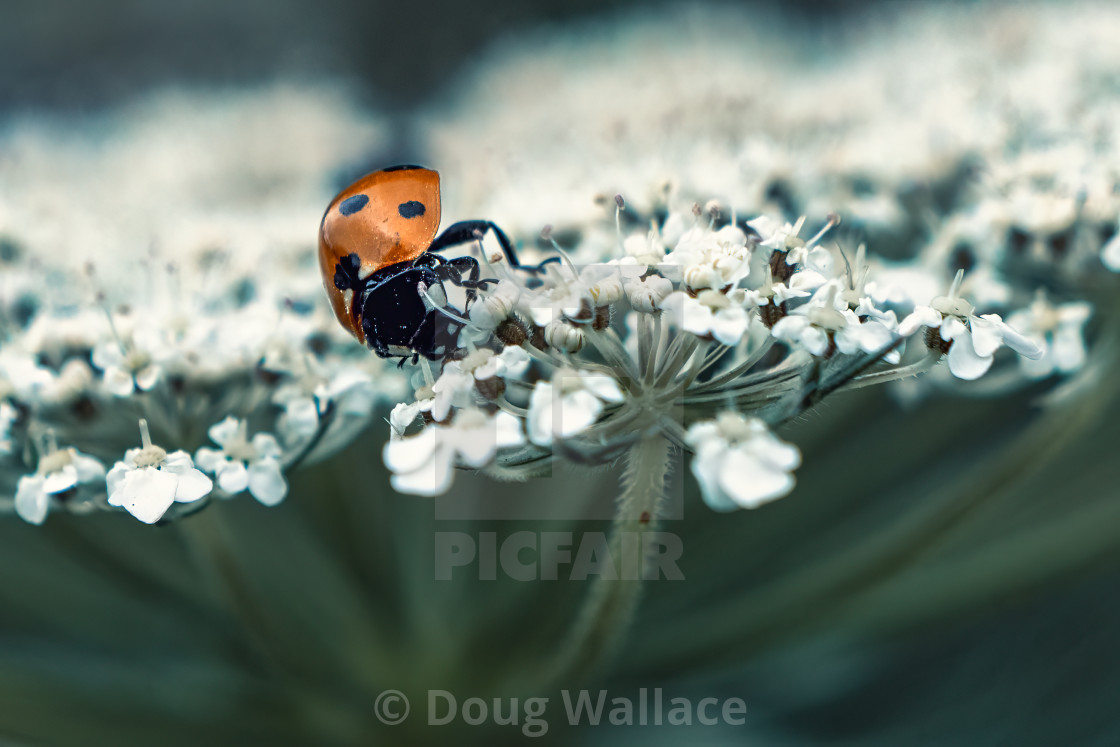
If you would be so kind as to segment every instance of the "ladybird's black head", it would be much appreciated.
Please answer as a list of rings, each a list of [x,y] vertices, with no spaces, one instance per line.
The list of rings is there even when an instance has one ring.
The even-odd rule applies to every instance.
[[[402,164],[391,166],[381,169],[381,171],[386,172],[402,171],[411,170],[424,169],[425,167],[413,164]]]

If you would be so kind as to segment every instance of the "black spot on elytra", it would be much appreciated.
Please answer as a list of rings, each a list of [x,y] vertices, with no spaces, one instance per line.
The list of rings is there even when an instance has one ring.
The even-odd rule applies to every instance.
[[[426,210],[424,204],[418,201],[412,200],[399,204],[398,211],[401,217],[408,218],[423,216]]]
[[[349,216],[360,211],[368,204],[369,200],[368,196],[364,194],[359,194],[346,199],[341,202],[338,208],[340,213],[344,216]]]

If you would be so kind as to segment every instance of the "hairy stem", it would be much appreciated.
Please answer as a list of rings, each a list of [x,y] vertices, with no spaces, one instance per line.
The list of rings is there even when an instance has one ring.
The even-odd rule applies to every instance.
[[[633,619],[640,597],[647,559],[643,554],[640,533],[654,530],[664,494],[669,463],[670,443],[662,433],[656,432],[646,436],[630,447],[609,539],[609,558],[617,564],[617,579],[602,574],[595,577],[548,673],[546,682],[551,685],[563,685],[583,681],[599,669],[614,652]]]

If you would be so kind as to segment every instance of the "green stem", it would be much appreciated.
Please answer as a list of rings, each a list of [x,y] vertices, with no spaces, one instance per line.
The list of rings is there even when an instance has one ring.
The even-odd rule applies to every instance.
[[[635,546],[629,536],[655,530],[669,465],[670,443],[662,433],[656,432],[646,436],[631,446],[609,539],[609,557],[619,571],[616,579],[603,574],[594,578],[574,621],[558,651],[559,655],[548,671],[547,684],[564,685],[581,682],[596,672],[615,651],[632,621],[639,602],[647,558],[641,555],[639,565],[625,562],[626,545]]]

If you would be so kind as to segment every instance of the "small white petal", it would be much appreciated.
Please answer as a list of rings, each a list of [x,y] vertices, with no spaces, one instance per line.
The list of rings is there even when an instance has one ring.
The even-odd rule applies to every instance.
[[[1030,338],[1022,334],[1009,325],[1003,322],[997,314],[984,315],[980,318],[996,325],[1003,343],[1022,356],[1033,359],[1039,359],[1043,353],[1043,348]],[[978,353],[984,352],[978,349]]]
[[[738,343],[748,328],[749,318],[745,310],[737,305],[727,309],[722,310],[713,316],[711,331],[714,338],[722,344],[730,346]]]
[[[970,319],[973,346],[977,355],[981,357],[992,357],[1004,341],[1004,324],[998,315],[987,315],[982,317],[974,317]]]
[[[391,484],[395,490],[402,493],[425,496],[433,496],[445,493],[452,483],[452,459],[454,455],[453,451],[436,449],[429,454],[431,458],[409,471],[396,472],[391,478]]]
[[[560,420],[558,424],[554,423],[554,434],[562,438],[567,438],[577,435],[593,425],[602,410],[602,401],[590,392],[585,390],[579,390],[564,396],[561,402]]]
[[[922,327],[938,328],[942,322],[942,317],[937,311],[928,306],[918,306],[913,312],[903,319],[899,326],[899,334],[905,337],[907,337],[913,334]]]
[[[251,444],[256,453],[259,458],[278,458],[282,456],[283,452],[276,438],[272,435],[266,432],[256,433],[252,439]]]
[[[108,392],[119,397],[126,397],[131,395],[134,391],[134,381],[130,373],[121,368],[112,367],[104,370],[103,385]]]
[[[195,462],[199,468],[206,472],[213,474],[217,473],[228,460],[223,451],[213,449],[206,447],[199,448],[195,455]]]
[[[312,437],[318,429],[319,421],[318,409],[314,399],[310,397],[299,397],[288,401],[285,405],[285,429],[297,439]]]
[[[157,384],[162,373],[161,368],[157,365],[149,365],[135,374],[136,387],[143,391],[149,391]]]
[[[879,321],[869,320],[859,326],[860,342],[862,349],[866,352],[871,353],[879,351],[888,346],[895,339],[889,328]]]
[[[150,466],[140,469],[129,471],[109,498],[109,504],[126,508],[136,519],[148,524],[153,524],[159,520],[173,504],[178,480],[176,475]]]
[[[109,340],[95,346],[93,350],[91,359],[94,366],[103,371],[107,371],[112,368],[119,368],[124,360],[124,355],[118,343],[114,340]]]
[[[603,401],[614,403],[623,402],[625,397],[616,380],[611,376],[600,374],[581,374],[582,386],[588,391]]]
[[[787,342],[794,342],[799,341],[803,332],[809,325],[808,320],[803,316],[796,315],[792,316],[786,316],[778,320],[774,325],[772,329],[772,334],[775,339]]]
[[[268,506],[275,506],[284,499],[288,491],[288,486],[278,461],[272,458],[266,458],[254,462],[250,467],[248,473],[248,484],[250,493],[262,504]]]
[[[958,318],[953,316],[945,317],[941,323],[939,333],[942,339],[946,341],[951,341],[967,333],[967,328],[963,321]]]
[[[70,463],[59,469],[51,472],[45,475],[42,487],[43,491],[49,494],[55,494],[66,491],[75,486],[78,482],[78,473],[75,467]]]
[[[164,461],[160,471],[168,473],[178,478],[177,484],[173,497],[176,502],[192,502],[208,495],[213,490],[213,482],[202,472],[195,468],[189,456],[186,452],[180,450],[168,454]]]
[[[1120,233],[1118,233],[1102,248],[1101,255],[1102,261],[1108,269],[1114,272],[1120,272]]]
[[[488,423],[480,427],[464,429],[459,431],[454,428],[447,429],[439,435],[448,440],[447,447],[455,450],[466,465],[472,468],[478,469],[489,464],[497,450],[497,440],[495,430],[492,423]]]
[[[537,382],[530,397],[529,413],[526,420],[528,436],[531,442],[540,446],[550,446],[553,441],[553,415],[556,405],[554,401],[552,384],[547,382]]]
[[[509,448],[525,444],[526,438],[521,425],[521,421],[508,412],[500,411],[496,417],[496,444],[498,448]]]
[[[43,481],[42,477],[35,475],[21,477],[18,483],[15,499],[15,510],[22,519],[31,524],[40,525],[44,522],[49,510],[49,496],[43,489]]]
[[[77,472],[79,481],[83,483],[93,482],[105,478],[106,470],[101,461],[94,457],[82,453],[72,449],[71,454],[71,462],[74,466]]]
[[[808,326],[803,331],[801,337],[801,342],[805,349],[810,353],[817,356],[821,356],[828,350],[829,342],[827,334],[819,328],[812,326]]]
[[[1087,357],[1087,353],[1081,332],[1079,327],[1059,326],[1054,335],[1052,349],[1053,360],[1058,369],[1066,373],[1078,370],[1084,363]]]
[[[742,449],[737,449],[729,453],[720,470],[719,483],[724,492],[738,505],[744,508],[753,508],[786,495],[793,489],[795,482],[792,475],[767,463]]]
[[[244,461],[231,459],[225,462],[218,470],[216,476],[219,488],[230,495],[238,494],[246,489],[249,485],[249,474]]]
[[[410,473],[431,460],[437,446],[435,428],[427,427],[414,436],[389,441],[383,447],[383,460],[386,466],[394,473]]]
[[[122,461],[117,461],[114,466],[106,475],[106,484],[107,494],[110,496],[118,490],[126,474],[134,468]]]
[[[965,380],[975,380],[984,375],[991,367],[993,360],[991,356],[979,356],[976,352],[972,343],[971,335],[966,331],[954,341],[949,350],[948,362],[951,373],[958,378]]]
[[[411,403],[397,403],[391,412],[389,420],[393,435],[400,435],[406,432],[407,428],[414,422],[421,410],[422,403],[418,402]]]
[[[231,416],[228,416],[218,423],[211,426],[208,430],[208,435],[213,442],[223,447],[233,440],[237,434],[239,427],[239,420]]]

